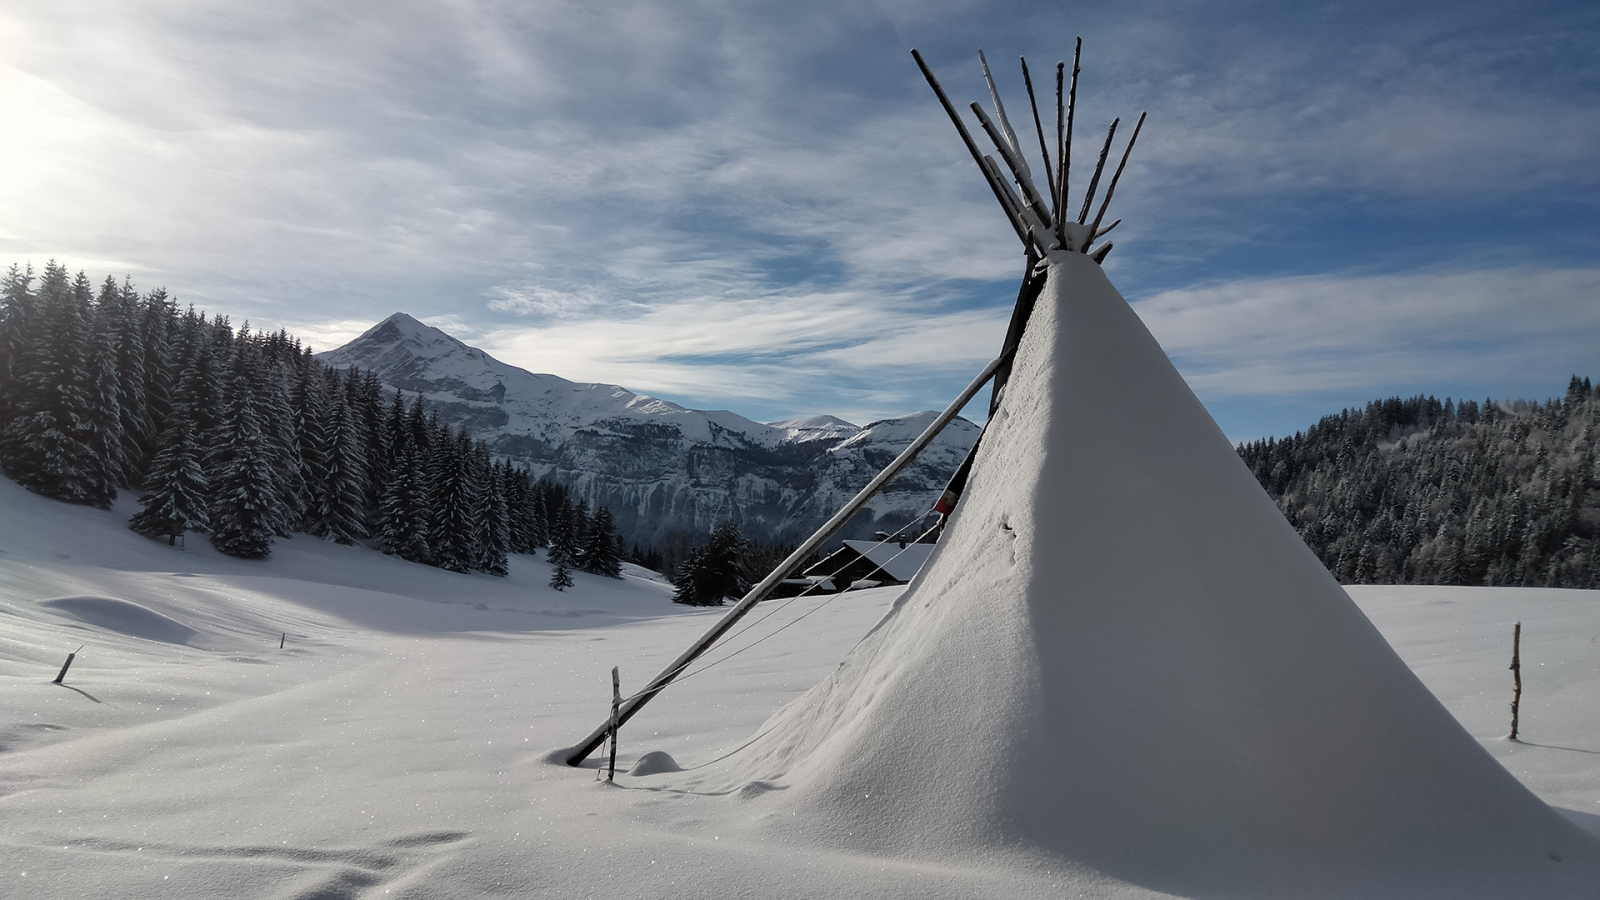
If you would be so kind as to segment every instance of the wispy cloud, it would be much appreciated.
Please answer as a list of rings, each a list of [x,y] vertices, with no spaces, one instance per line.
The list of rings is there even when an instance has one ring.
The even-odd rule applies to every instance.
[[[1374,395],[1412,385],[1460,384],[1497,386],[1505,392],[1548,392],[1575,372],[1584,373],[1600,367],[1600,269],[1524,269],[1456,270],[1384,276],[1334,275],[1245,280],[1160,292],[1135,307],[1198,392],[1215,395],[1289,395],[1357,389]]]
[[[0,261],[50,258],[121,275],[257,324],[291,326],[322,347],[397,309],[444,323],[516,364],[771,416],[832,410],[868,418],[941,404],[965,370],[995,351],[1022,263],[1013,237],[905,52],[921,46],[958,102],[985,97],[972,52],[985,45],[1020,112],[1015,55],[1026,52],[1044,74],[1082,29],[1087,49],[1075,186],[1111,117],[1152,111],[1113,212],[1125,218],[1109,268],[1204,390],[1279,397],[1329,383],[1482,371],[1481,358],[1524,359],[1542,346],[1600,345],[1596,323],[1578,314],[1568,332],[1525,335],[1503,306],[1469,303],[1474,278],[1453,261],[1471,251],[1494,283],[1513,257],[1549,297],[1589,294],[1578,275],[1597,264],[1591,235],[1600,174],[1599,28],[1584,3],[1456,4],[1445,15],[1374,2],[1292,9],[1276,4],[1191,5],[1149,0],[1114,8],[980,2],[525,2],[415,0],[249,4],[224,0],[65,1],[0,9],[0,161],[8,197],[0,212]],[[1383,296],[1356,319],[1341,295],[1351,289]]]

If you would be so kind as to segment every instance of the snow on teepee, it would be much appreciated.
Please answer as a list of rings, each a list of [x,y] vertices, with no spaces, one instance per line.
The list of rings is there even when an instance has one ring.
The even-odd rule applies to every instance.
[[[749,745],[700,782],[784,788],[740,791],[769,812],[771,825],[850,849],[953,862],[1009,859],[1015,852],[1036,853],[1139,887],[1196,897],[1600,897],[1600,843],[1538,800],[1478,745],[1417,680],[1289,526],[1100,266],[1082,225],[1054,226],[1014,164],[1022,198],[997,192],[1046,276],[1017,347],[1012,370],[936,552],[887,617],[826,680],[778,712]],[[1017,147],[1007,124],[989,132],[1008,153]],[[1065,210],[1064,161],[1049,206]]]

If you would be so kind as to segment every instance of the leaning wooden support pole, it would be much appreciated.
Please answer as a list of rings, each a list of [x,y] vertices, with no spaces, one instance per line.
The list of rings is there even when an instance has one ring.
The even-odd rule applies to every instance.
[[[67,673],[77,653],[83,649],[83,644],[78,649],[70,653],[66,659],[64,664],[60,670],[53,683],[58,684],[62,684]]]
[[[610,755],[607,781],[614,782],[616,762],[618,734],[619,726],[618,715],[621,702],[619,667],[613,667],[612,673],[613,699],[611,709],[610,734]]]
[[[979,374],[958,396],[899,456],[739,601],[719,622],[648,683],[642,691],[620,704],[614,724],[608,720],[570,751],[566,761],[571,766],[579,765],[604,742],[610,730],[625,723],[728,631],[818,549],[842,529],[846,523],[922,452],[989,380],[1001,365],[1005,357],[996,357]]]
[[[1514,676],[1514,694],[1511,706],[1511,726],[1509,739],[1514,741],[1518,739],[1520,697],[1522,690],[1522,683],[1520,673],[1520,633],[1521,629],[1520,621],[1514,625],[1513,642],[1513,654],[1510,669]]]

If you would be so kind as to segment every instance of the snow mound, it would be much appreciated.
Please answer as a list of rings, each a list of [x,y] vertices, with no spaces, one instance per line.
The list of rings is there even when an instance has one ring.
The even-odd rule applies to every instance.
[[[133,602],[103,596],[70,596],[41,601],[40,606],[55,610],[96,627],[134,637],[175,644],[188,644],[199,632],[170,617]]]
[[[1415,677],[1287,524],[1130,307],[1091,260],[1077,253],[1051,259],[1050,279],[1026,332],[1002,406],[985,437],[965,496],[931,559],[878,628],[822,683],[778,712],[727,766],[689,781],[767,807],[767,828],[841,850],[981,865],[1031,851],[1143,888],[1195,897],[1594,897],[1600,880],[1600,843],[1539,801],[1473,740]],[[739,789],[755,782],[787,788],[749,796]]]
[[[627,773],[632,776],[646,776],[664,773],[682,771],[681,767],[671,755],[664,751],[650,751],[640,757]]]

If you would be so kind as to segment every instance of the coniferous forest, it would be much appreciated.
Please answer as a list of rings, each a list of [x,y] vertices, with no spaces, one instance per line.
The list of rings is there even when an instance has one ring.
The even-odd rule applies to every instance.
[[[386,391],[372,372],[328,368],[285,332],[263,334],[176,304],[162,288],[142,293],[109,277],[97,286],[51,261],[40,274],[13,264],[0,281],[0,467],[18,483],[45,496],[107,508],[123,489],[136,491],[141,507],[129,527],[156,538],[204,532],[219,550],[239,557],[265,557],[274,540],[300,533],[342,543],[369,542],[390,555],[455,571],[505,574],[507,555],[548,547],[554,588],[571,586],[571,569],[618,577],[625,550],[609,510],[574,500],[566,489],[492,457],[484,444],[440,422],[421,397]],[[1600,389],[1574,376],[1564,397],[1542,403],[1390,398],[1324,418],[1301,434],[1240,445],[1242,458],[1309,546],[1342,582],[1600,587]],[[682,547],[633,549],[633,561],[674,573],[681,603],[717,603],[739,588],[741,566],[721,564],[758,550],[780,559],[787,548],[755,546],[726,527],[702,544],[685,534]]]
[[[1341,582],[1572,587],[1600,587],[1600,476],[1596,434],[1600,427],[1600,394],[1587,378],[1573,376],[1564,397],[1546,402],[1439,401],[1432,397],[1393,398],[1325,417],[1305,432],[1282,440],[1269,439],[1239,446],[1240,455],[1306,542]]]
[[[143,294],[109,277],[96,288],[87,276],[50,262],[37,279],[32,269],[11,265],[0,284],[0,468],[24,487],[47,496],[108,509],[120,490],[135,490],[142,508],[129,523],[134,530],[172,542],[188,532],[204,532],[221,552],[240,557],[265,558],[274,540],[300,533],[347,544],[368,539],[386,554],[459,572],[506,573],[507,555],[552,546],[550,564],[619,578],[624,546],[608,509],[591,512],[560,487],[492,458],[485,444],[439,422],[421,397],[386,394],[374,373],[326,367],[286,333],[264,334],[179,306],[160,288]]]

